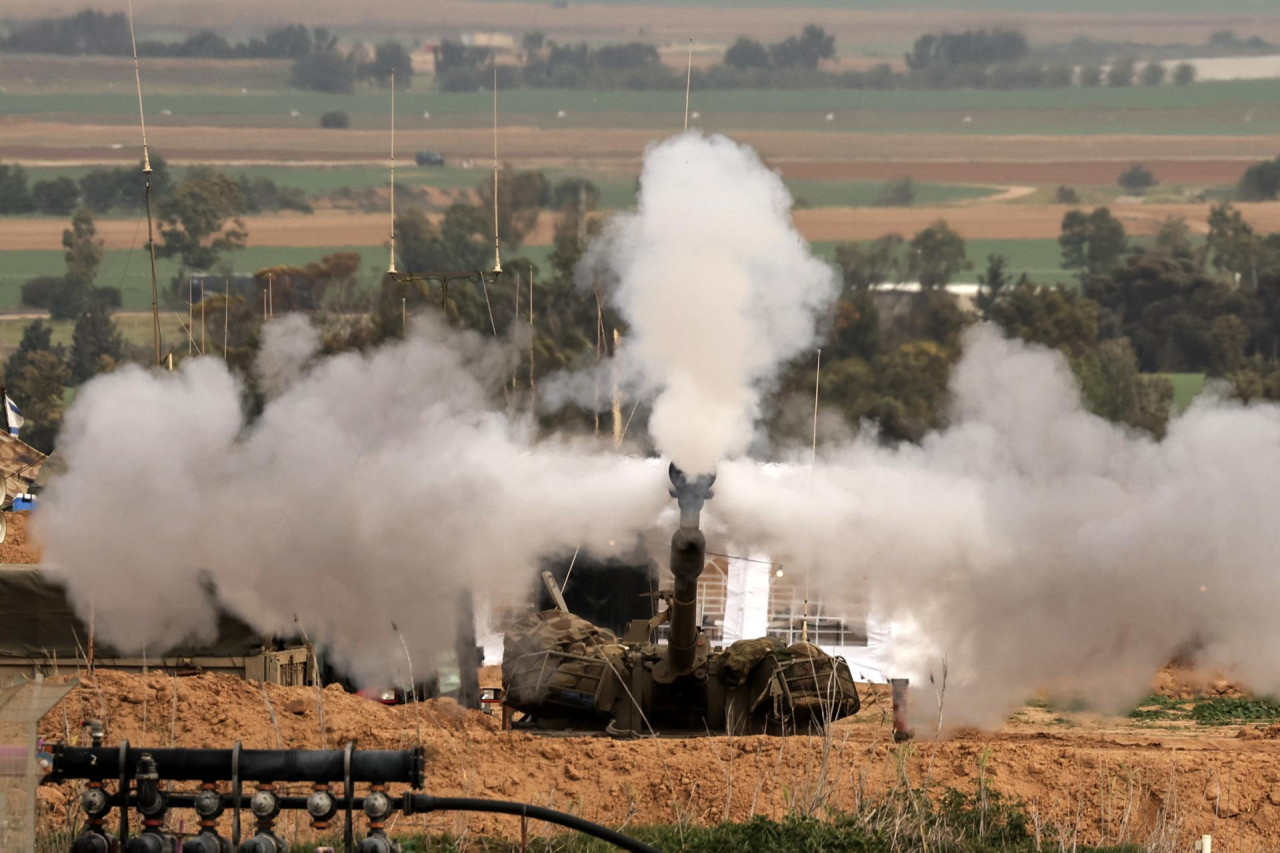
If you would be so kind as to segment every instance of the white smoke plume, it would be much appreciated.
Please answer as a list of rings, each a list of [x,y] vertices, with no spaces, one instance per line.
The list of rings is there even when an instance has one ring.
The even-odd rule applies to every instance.
[[[762,389],[775,379],[781,365],[815,343],[815,315],[834,298],[834,274],[829,266],[814,258],[790,221],[791,198],[779,176],[764,165],[752,149],[726,138],[689,132],[652,146],[645,155],[637,211],[615,217],[583,263],[586,270],[604,270],[614,281],[610,297],[628,323],[629,330],[617,355],[635,393],[656,397],[648,425],[658,453],[691,473],[709,471],[722,459],[743,454],[754,439]]]
[[[130,367],[91,381],[75,399],[59,441],[68,471],[48,487],[37,522],[48,562],[66,577],[73,603],[84,617],[93,609],[100,638],[122,650],[156,652],[189,637],[210,638],[215,620],[202,585],[212,580],[220,599],[259,631],[294,634],[294,617],[361,680],[379,680],[404,672],[403,652],[389,625],[396,622],[425,671],[435,651],[452,646],[456,591],[463,585],[498,600],[519,601],[534,581],[539,558],[583,545],[608,555],[610,539],[620,544],[653,523],[668,501],[661,464],[603,453],[566,441],[534,441],[530,428],[491,407],[486,391],[511,373],[506,352],[475,335],[456,333],[424,318],[417,321],[408,340],[365,354],[348,353],[320,360],[268,403],[259,420],[247,425],[242,412],[243,389],[218,359],[193,359],[171,376]],[[271,348],[280,342],[295,356],[306,330],[276,322],[289,333],[267,337],[265,359],[274,365],[289,361]]]
[[[262,333],[263,341],[254,363],[254,372],[263,395],[269,399],[277,397],[295,381],[319,351],[321,344],[320,330],[313,325],[304,314],[292,313],[264,325]]]
[[[917,624],[932,650],[920,658],[899,660],[902,671],[940,675],[943,654],[951,674],[943,706],[948,722],[991,724],[1042,687],[1091,701],[1098,707],[1118,711],[1144,694],[1156,669],[1191,648],[1202,663],[1226,668],[1260,691],[1280,691],[1280,663],[1270,651],[1280,639],[1273,603],[1279,599],[1280,480],[1280,407],[1202,400],[1172,422],[1161,443],[1091,415],[1082,407],[1075,379],[1059,353],[1008,341],[986,327],[972,331],[951,382],[953,425],[915,444],[889,448],[866,438],[823,455],[811,477],[808,464],[762,466],[744,461],[723,465],[711,510],[730,531],[751,531],[775,555],[789,554],[797,571],[811,559],[813,588],[832,595],[866,580],[875,608],[888,618]]]

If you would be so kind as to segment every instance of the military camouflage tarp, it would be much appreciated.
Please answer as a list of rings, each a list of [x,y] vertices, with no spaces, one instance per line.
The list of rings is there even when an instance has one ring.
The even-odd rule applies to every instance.
[[[598,627],[579,617],[557,609],[532,614],[509,629],[505,634],[502,670],[507,705],[527,711],[548,704],[587,711],[594,710],[595,699],[609,666],[606,656],[621,657],[622,650],[612,632]]]

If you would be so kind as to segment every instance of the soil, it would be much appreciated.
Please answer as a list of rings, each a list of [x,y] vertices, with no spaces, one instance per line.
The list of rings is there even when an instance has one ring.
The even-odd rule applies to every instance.
[[[1280,727],[1161,724],[1032,708],[1017,710],[1000,731],[921,732],[909,745],[893,744],[884,688],[865,690],[863,713],[836,726],[831,738],[708,737],[630,741],[501,731],[497,717],[462,710],[446,699],[415,706],[385,707],[340,690],[265,686],[213,674],[174,679],[160,672],[144,676],[100,671],[82,681],[40,724],[47,739],[78,738],[77,720],[97,716],[107,724],[107,743],[225,748],[238,739],[247,747],[332,748],[353,738],[363,748],[405,748],[421,743],[428,753],[426,791],[548,804],[612,825],[682,821],[709,823],[794,811],[852,810],[908,780],[915,787],[972,791],[980,783],[1022,803],[1036,822],[1084,842],[1143,840],[1159,830],[1178,843],[1162,849],[1190,849],[1190,839],[1209,832],[1228,851],[1262,850],[1280,831]],[[440,814],[399,820],[394,830],[517,836],[520,822],[501,816]],[[1161,673],[1154,687],[1170,695],[1215,688],[1236,689],[1213,675]],[[46,821],[59,821],[75,791],[71,784],[43,788]],[[306,837],[308,831],[290,817],[280,824],[290,838]]]
[[[5,541],[0,544],[0,564],[35,564],[40,561],[42,550],[39,544],[28,533],[29,512],[9,512],[5,514],[8,526]]]

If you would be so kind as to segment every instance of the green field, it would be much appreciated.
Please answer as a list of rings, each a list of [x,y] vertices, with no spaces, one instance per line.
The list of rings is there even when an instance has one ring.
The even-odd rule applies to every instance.
[[[955,281],[972,283],[977,281],[977,275],[985,270],[987,257],[992,254],[1002,254],[1008,261],[1007,269],[1015,278],[1025,272],[1037,284],[1075,286],[1076,280],[1075,275],[1062,269],[1060,248],[1056,239],[980,240],[966,240],[966,255],[973,265],[972,269],[958,275]],[[814,242],[812,246],[814,253],[820,257],[830,259],[834,257],[835,242]]]
[[[389,176],[388,170],[380,167],[318,167],[253,166],[226,168],[230,174],[268,178],[280,185],[300,188],[310,196],[321,196],[343,188],[355,190],[386,187]],[[795,180],[785,181],[793,197],[810,207],[874,205],[886,182]],[[635,200],[638,176],[599,171],[550,168],[541,170],[551,184],[569,177],[586,177],[600,189],[600,209],[615,210],[631,206]],[[487,170],[450,167],[419,168],[411,162],[397,169],[396,180],[398,185],[447,189],[471,189],[487,181]],[[915,183],[917,205],[941,204],[985,197],[999,191],[989,187],[954,184]],[[79,180],[89,169],[85,167],[33,167],[25,170],[30,182],[66,176]],[[175,168],[175,178],[181,179],[187,169]]]
[[[1173,404],[1175,409],[1180,412],[1185,410],[1196,396],[1202,391],[1206,383],[1206,375],[1201,373],[1187,373],[1183,374],[1163,374],[1170,380],[1174,390],[1174,399]]]
[[[742,129],[1080,135],[1111,133],[1206,135],[1280,135],[1280,80],[1197,83],[1191,86],[1017,90],[907,90],[881,91],[840,89],[694,92],[695,124],[709,130]],[[154,95],[148,98],[148,113],[152,126],[201,124],[313,128],[321,114],[334,108],[348,111],[355,127],[385,128],[389,104],[386,93],[366,89],[346,96],[294,91]],[[679,125],[682,92],[656,92],[519,89],[501,95],[502,122],[508,126],[608,128],[648,128]],[[110,92],[10,93],[0,98],[0,115],[20,115],[79,122],[89,120],[131,125],[136,121],[137,99],[119,89]],[[401,127],[417,135],[434,127],[484,127],[491,122],[491,95],[484,93],[438,93],[419,88],[399,96],[397,106]]]
[[[385,273],[386,251],[382,246],[336,246],[328,247],[250,247],[226,256],[232,272],[248,274],[267,267],[287,264],[302,265],[335,252],[356,252],[362,255],[363,269],[359,276],[361,286],[373,289]],[[110,250],[106,252],[97,279],[98,286],[118,287],[122,293],[122,306],[125,311],[149,310],[151,302],[149,264],[145,247],[129,250]],[[61,275],[66,271],[63,251],[55,250],[0,251],[0,310],[20,309],[21,285],[30,278],[39,275]],[[180,266],[174,260],[157,260],[157,278],[162,293],[168,293]],[[546,269],[551,246],[529,246],[508,257],[504,253],[504,262],[519,255]]]

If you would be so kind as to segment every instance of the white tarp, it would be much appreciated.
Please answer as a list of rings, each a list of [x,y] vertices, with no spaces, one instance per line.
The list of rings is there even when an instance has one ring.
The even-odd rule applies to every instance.
[[[772,566],[767,559],[753,555],[750,559],[730,558],[727,567],[725,610],[722,636],[724,645],[746,638],[762,637],[767,633],[769,592]]]

